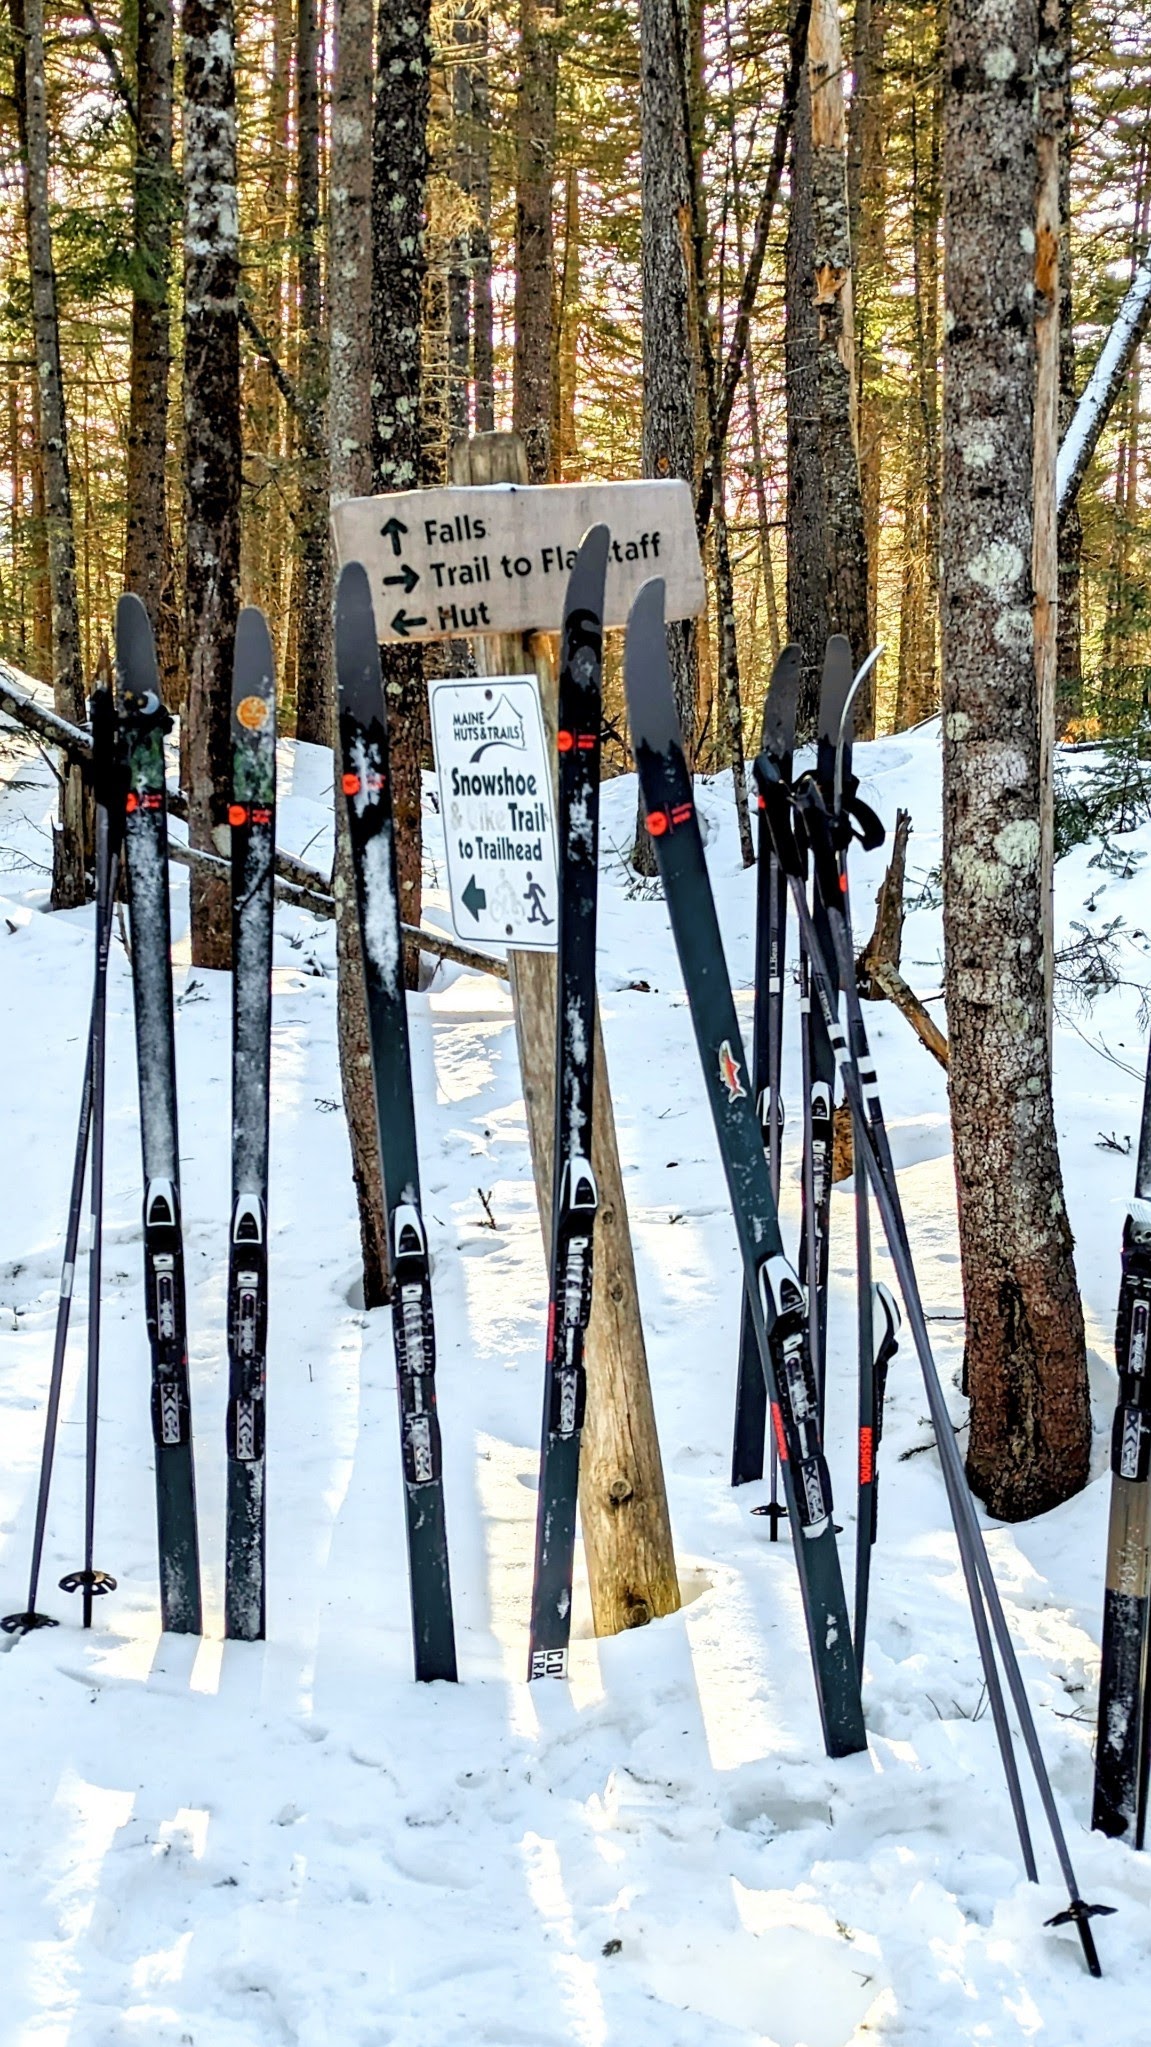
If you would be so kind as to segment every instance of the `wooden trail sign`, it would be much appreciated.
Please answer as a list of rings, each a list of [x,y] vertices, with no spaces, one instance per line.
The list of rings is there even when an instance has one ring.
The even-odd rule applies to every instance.
[[[338,565],[360,560],[368,572],[381,642],[560,630],[568,573],[583,535],[592,524],[606,523],[613,537],[607,575],[605,625],[622,627],[641,584],[655,574],[665,578],[669,619],[691,618],[705,609],[705,586],[689,485],[681,480],[649,480],[603,484],[501,485],[425,490],[346,500],[332,511],[332,527]]]

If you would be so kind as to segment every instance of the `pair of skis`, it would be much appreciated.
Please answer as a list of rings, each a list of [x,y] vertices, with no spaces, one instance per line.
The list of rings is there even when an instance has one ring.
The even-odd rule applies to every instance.
[[[727,1179],[745,1272],[745,1283],[775,1426],[826,1745],[831,1754],[847,1754],[865,1744],[856,1660],[851,1651],[800,1286],[783,1256],[759,1122],[743,1079],[743,1055],[673,698],[666,649],[663,584],[645,584],[631,611],[625,665],[628,706],[648,829],[653,837]],[[855,978],[841,863],[853,830],[871,844],[872,820],[850,787],[838,787],[830,811],[815,775],[791,788],[769,754],[761,754],[754,769],[777,857],[785,873],[810,965],[812,987],[852,1112],[858,1159],[872,1183],[919,1357],[1026,1873],[1034,1881],[1037,1871],[1003,1693],[1006,1678],[1070,1902],[1057,1921],[1074,1924],[1091,1974],[1101,1973],[1089,1920],[1103,1908],[1086,1905],[1079,1892],[1006,1620],[966,1482],[929,1343]],[[834,965],[826,957],[804,885],[808,860],[832,942]],[[838,1019],[838,995],[842,994],[847,1028]]]
[[[626,694],[647,830],[652,837],[688,997],[700,1060],[728,1185],[744,1272],[745,1312],[754,1340],[774,1432],[787,1511],[795,1537],[794,1548],[825,1747],[831,1756],[849,1755],[867,1746],[860,1692],[832,1516],[831,1487],[824,1453],[804,1291],[784,1252],[761,1124],[747,1085],[745,1061],[672,692],[664,622],[664,585],[657,580],[644,585],[631,610],[625,654]]]
[[[232,1197],[227,1298],[228,1371],[225,1632],[230,1639],[257,1640],[265,1633],[265,1392],[267,1312],[267,1211],[271,974],[275,827],[275,688],[273,655],[266,623],[258,609],[245,608],[238,621],[233,665],[230,828],[233,965]],[[200,1632],[201,1598],[187,1354],[187,1331],[173,1027],[164,738],[172,724],[161,698],[151,626],[140,600],[127,594],[118,605],[116,627],[120,706],[128,770],[126,839],[144,1180],[144,1245],[146,1317],[152,1357],[152,1401],[163,1626],[175,1632]]]
[[[84,1567],[62,1581],[63,1588],[83,1592],[83,1625],[90,1626],[94,1596],[114,1590],[115,1581],[93,1565],[101,1272],[104,1035],[111,921],[121,856],[127,873],[144,1182],[143,1218],[145,1309],[149,1340],[162,1625],[166,1631],[200,1633],[202,1610],[189,1383],[175,1067],[164,742],[172,721],[162,702],[152,632],[143,604],[129,593],[118,604],[116,623],[117,702],[97,691],[92,704],[93,777],[96,800],[96,975],[45,1426],[27,1611],[2,1623],[9,1633],[54,1624],[36,1608],[71,1302],[85,1164],[91,1142],[92,1243],[89,1309]],[[264,1634],[264,1388],[267,1308],[266,1226],[271,953],[275,785],[275,708],[272,651],[262,614],[248,609],[241,614],[235,652],[232,734],[233,1072],[233,1189],[228,1292],[229,1395],[226,1633],[241,1640]]]
[[[803,1098],[802,1195],[799,1277],[807,1286],[808,1337],[822,1425],[826,1392],[828,1272],[834,1123],[835,1059],[819,1005],[812,1002],[810,961],[801,931],[799,949],[799,996]],[[887,1288],[871,1280],[869,1207],[866,1174],[855,1174],[859,1387],[858,1488],[854,1637],[857,1664],[862,1674],[871,1556],[877,1529],[877,1455],[888,1366],[897,1346],[898,1311]],[[786,954],[788,885],[762,807],[758,813],[756,959],[752,1078],[775,1201],[778,1205],[784,1111],[780,1086]],[[855,677],[848,640],[839,634],[828,641],[821,684],[816,778],[830,806],[844,777],[850,779],[853,697],[870,664]],[[743,1302],[732,1461],[732,1485],[763,1477],[766,1400],[746,1297]],[[791,644],[781,651],[765,698],[761,752],[772,761],[784,784],[791,784],[801,652]],[[778,1458],[772,1438],[770,1503],[756,1511],[769,1517],[773,1541],[785,1512],[778,1502]],[[822,942],[828,947],[827,915],[817,897],[812,914]],[[841,880],[846,903],[846,867]]]
[[[392,1297],[416,1678],[454,1680],[457,1672],[435,1376],[436,1350],[427,1237],[422,1211],[407,1023],[386,720],[376,631],[367,574],[354,562],[342,570],[337,594],[336,633],[341,767],[358,908],[393,1290]],[[591,1160],[595,1025],[595,953],[603,597],[609,536],[602,526],[587,534],[571,573],[564,614],[557,728],[560,870],[556,1026],[556,1107],[546,1379],[528,1677],[565,1675],[570,1628],[580,1440],[585,1408],[584,1336],[591,1306],[593,1234],[599,1198]]]

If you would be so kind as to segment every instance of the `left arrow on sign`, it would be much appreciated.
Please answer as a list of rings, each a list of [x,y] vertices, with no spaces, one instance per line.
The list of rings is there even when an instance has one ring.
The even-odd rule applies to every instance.
[[[485,910],[487,901],[486,892],[479,887],[473,873],[462,893],[462,901],[473,917],[478,923],[481,910]]]
[[[391,619],[391,629],[402,637],[408,637],[411,631],[427,624],[427,619],[423,616],[407,616],[401,608]]]

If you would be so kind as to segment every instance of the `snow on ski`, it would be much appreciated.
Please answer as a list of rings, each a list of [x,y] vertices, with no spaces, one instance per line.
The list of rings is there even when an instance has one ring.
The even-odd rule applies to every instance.
[[[570,575],[565,602],[557,709],[557,814],[559,893],[556,976],[556,1089],[547,1352],[528,1678],[566,1676],[570,1625],[581,1433],[585,1402],[584,1337],[591,1306],[593,1241],[599,1194],[591,1162],[596,998],[596,928],[604,590],[610,535],[602,524],[586,534]]]
[[[744,1270],[747,1297],[772,1410],[812,1660],[825,1747],[831,1756],[851,1754],[867,1746],[860,1695],[832,1517],[831,1489],[821,1441],[815,1380],[807,1344],[803,1292],[784,1254],[760,1126],[745,1078],[746,1066],[674,703],[666,647],[663,582],[646,583],[631,610],[625,657],[626,693],[646,823],[655,847],[728,1187]]]
[[[342,789],[347,802],[366,991],[393,1292],[392,1307],[400,1413],[416,1678],[454,1680],[457,1674],[443,1493],[441,1443],[435,1393],[435,1339],[427,1241],[421,1206],[416,1132],[412,1091],[385,714],[377,638],[367,575],[359,563],[350,563],[341,571],[337,593],[336,632]]]
[[[151,1408],[155,1456],[162,1622],[167,1631],[201,1632],[200,1573],[189,1390],[176,1096],[164,743],[172,722],[161,701],[151,625],[139,599],[129,593],[119,600],[116,617],[116,668],[128,774],[125,828],[125,850],[133,955],[133,979],[144,1178],[145,1311],[152,1354]]]
[[[788,890],[763,817],[757,813],[755,992],[752,1049],[752,1082],[770,1174],[773,1196],[778,1203],[784,1118],[781,1088],[782,1036]],[[745,1300],[742,1307],[731,1481],[734,1487],[763,1477],[767,1414],[766,1392],[756,1338]],[[782,648],[765,694],[761,746],[779,761],[781,772],[790,780],[801,664],[801,650],[794,643]],[[776,1457],[772,1455],[771,1535],[774,1540],[781,1512],[776,1497]]]
[[[263,1639],[266,1619],[265,1520],[265,1390],[268,1307],[267,1222],[271,997],[276,774],[276,719],[274,657],[264,614],[250,606],[240,612],[235,645],[232,705],[232,784],[229,820],[231,839],[233,991],[232,1202],[230,1232],[227,1323],[230,1375],[226,1438],[228,1464],[225,1602],[225,1633],[241,1640]]]
[[[1111,1498],[1107,1550],[1095,1778],[1092,1826],[1107,1835],[1132,1839],[1142,1847],[1147,1797],[1148,1618],[1151,1601],[1151,1376],[1148,1369],[1148,1342],[1151,1331],[1151,1051],[1149,1047],[1138,1150],[1135,1192],[1123,1227],[1121,1280],[1115,1338],[1119,1390],[1111,1438]]]

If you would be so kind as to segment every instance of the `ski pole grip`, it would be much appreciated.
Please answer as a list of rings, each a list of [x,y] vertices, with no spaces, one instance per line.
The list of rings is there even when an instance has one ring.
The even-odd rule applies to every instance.
[[[792,793],[777,763],[768,752],[763,752],[757,757],[753,765],[753,774],[758,794],[758,805],[764,816],[780,866],[786,875],[802,879],[806,870],[803,849],[795,833],[792,811]]]

